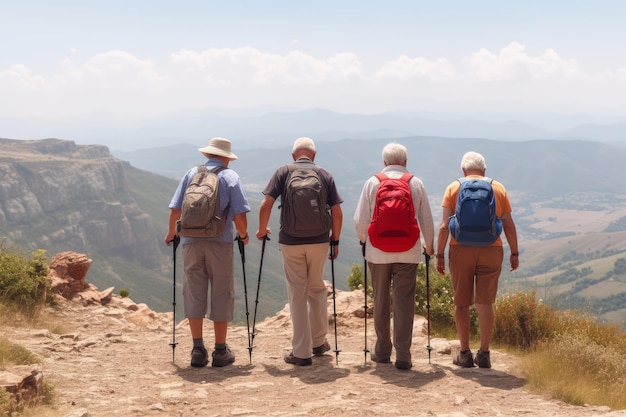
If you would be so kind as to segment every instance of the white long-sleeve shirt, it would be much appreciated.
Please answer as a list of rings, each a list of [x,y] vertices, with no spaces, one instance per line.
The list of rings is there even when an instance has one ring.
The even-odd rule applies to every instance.
[[[420,230],[420,239],[412,248],[404,252],[384,252],[372,246],[367,237],[367,232],[374,210],[377,189],[380,183],[376,176],[371,176],[364,185],[359,200],[354,216],[354,220],[357,236],[361,242],[366,242],[366,249],[365,258],[370,262],[378,264],[393,263],[419,263],[422,256],[422,246],[428,246],[432,247],[434,238],[434,223],[428,197],[421,179],[414,176],[410,181],[410,185],[413,203]],[[391,178],[399,178],[409,171],[401,165],[388,165],[381,171]]]

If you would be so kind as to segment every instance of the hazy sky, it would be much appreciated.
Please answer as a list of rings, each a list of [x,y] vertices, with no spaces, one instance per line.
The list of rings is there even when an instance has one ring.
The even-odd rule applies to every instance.
[[[626,1],[533,1],[375,1],[189,1],[108,0],[104,1],[4,1],[0,9],[0,118],[74,120],[95,118],[106,120],[164,117],[207,110],[271,108],[288,109],[324,108],[347,113],[370,113],[388,111],[426,111],[463,114],[474,112],[545,112],[599,114],[626,117]]]

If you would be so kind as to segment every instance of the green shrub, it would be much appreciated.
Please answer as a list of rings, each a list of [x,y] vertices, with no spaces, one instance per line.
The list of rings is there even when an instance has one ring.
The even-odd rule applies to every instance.
[[[119,291],[119,295],[123,298],[129,297],[130,294],[129,291],[123,288],[122,287]]]
[[[429,276],[428,289],[427,286],[424,263],[418,266],[418,272],[416,284],[416,299],[415,312],[425,317],[428,317],[428,304],[430,304],[430,310],[431,330],[436,333],[441,333],[448,334],[450,329],[454,329],[455,325],[454,318],[454,312],[453,293],[449,276],[447,274],[442,276],[430,267]]]
[[[46,255],[45,250],[39,250],[33,253],[32,257],[28,258],[16,250],[10,250],[0,244],[0,303],[13,306],[25,311],[29,311],[35,308],[43,305],[48,301],[46,298],[49,286],[49,282],[47,278],[48,270]]]
[[[498,298],[494,307],[495,324],[494,326],[493,341],[508,346],[525,350],[537,348],[538,343],[553,337],[557,329],[558,320],[555,310],[542,302],[536,300],[536,291],[528,293],[518,292],[514,294],[506,294]]]
[[[428,318],[428,294],[430,297],[430,321],[431,331],[443,337],[454,337],[456,333],[455,321],[454,314],[455,310],[453,292],[451,281],[449,274],[440,275],[436,270],[432,263],[429,267],[428,289],[426,279],[426,264],[422,262],[418,265],[416,287],[416,299],[415,313]],[[472,335],[475,335],[478,329],[478,322],[476,312],[474,307],[470,308],[471,316],[470,328]]]
[[[363,265],[356,264],[352,264],[351,268],[351,272],[347,279],[348,286],[352,290],[363,289],[364,281],[364,272]],[[373,296],[373,289],[371,285],[371,274],[368,274],[368,285],[367,292],[368,296]]]

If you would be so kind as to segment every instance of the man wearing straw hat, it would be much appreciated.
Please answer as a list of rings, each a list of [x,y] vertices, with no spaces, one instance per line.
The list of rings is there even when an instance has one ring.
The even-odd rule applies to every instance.
[[[204,165],[207,171],[217,170],[219,181],[218,191],[219,199],[219,211],[226,220],[223,232],[216,237],[189,237],[181,236],[180,242],[183,249],[184,276],[183,287],[184,313],[188,319],[193,341],[193,348],[191,354],[191,366],[202,367],[208,364],[209,358],[203,339],[203,321],[208,309],[207,294],[210,283],[211,298],[209,318],[214,323],[215,349],[212,353],[212,366],[220,367],[232,364],[235,360],[235,356],[226,343],[228,322],[233,320],[234,306],[234,263],[233,246],[235,230],[246,245],[250,241],[247,229],[247,213],[251,210],[239,176],[234,170],[228,168],[229,163],[238,158],[231,150],[231,142],[227,139],[216,137],[211,139],[210,144],[198,150],[208,159]],[[199,167],[192,167],[182,178],[169,205],[170,211],[168,232],[164,242],[169,246],[177,234],[177,222],[181,217],[185,191],[198,172]]]

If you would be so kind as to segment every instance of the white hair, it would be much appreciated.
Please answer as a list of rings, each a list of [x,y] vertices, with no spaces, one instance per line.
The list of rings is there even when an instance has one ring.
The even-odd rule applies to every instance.
[[[301,137],[297,139],[296,139],[294,143],[292,152],[294,152],[298,150],[309,150],[313,152],[316,152],[314,141],[311,138],[307,137]]]
[[[480,153],[472,151],[468,151],[470,152],[465,153],[462,159],[461,164],[461,169],[464,170],[468,169],[469,170],[474,170],[485,171],[487,169],[484,157]]]
[[[398,143],[393,142],[386,145],[383,149],[382,154],[383,162],[387,165],[400,165],[404,164],[407,159],[407,151],[406,147]]]

